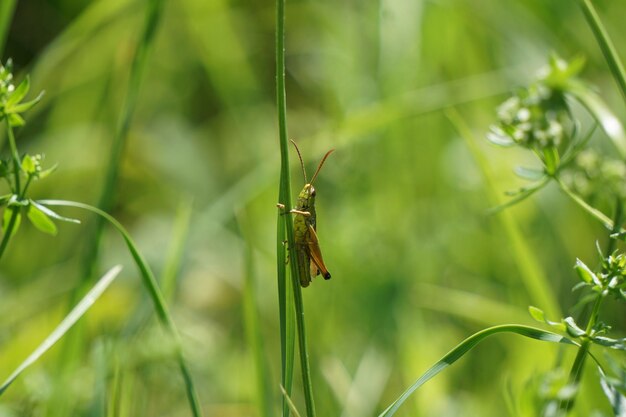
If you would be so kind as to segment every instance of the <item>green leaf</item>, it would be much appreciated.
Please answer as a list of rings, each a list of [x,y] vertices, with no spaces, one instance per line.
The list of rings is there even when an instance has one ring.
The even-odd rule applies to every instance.
[[[45,178],[54,172],[58,168],[58,164],[55,164],[55,165],[48,169],[41,171],[37,176],[38,179],[43,179]]]
[[[10,110],[13,114],[20,113],[24,112],[30,109],[34,106],[40,101],[44,94],[43,90],[36,98],[30,101],[15,105]]]
[[[27,209],[27,217],[36,228],[45,233],[52,235],[57,235],[57,228],[53,221],[42,211],[36,206],[31,204]]]
[[[576,259],[576,263],[574,268],[578,274],[581,280],[589,284],[593,283],[597,285],[602,285],[596,274],[591,271],[587,265],[583,263],[580,259]]]
[[[6,105],[6,112],[11,114],[12,107],[21,102],[22,100],[27,94],[30,89],[30,81],[29,76],[26,76],[23,81],[19,84],[7,100]]]
[[[543,341],[573,345],[579,345],[567,338],[551,332],[536,328],[527,326],[510,324],[491,327],[475,333],[453,349],[418,378],[404,393],[379,415],[379,417],[388,417],[393,416],[400,407],[408,398],[412,394],[419,388],[446,368],[454,363],[486,338],[495,334],[508,332],[518,334],[525,337]]]
[[[626,339],[615,339],[607,337],[601,336],[592,337],[592,341],[597,344],[619,350],[626,350]]]
[[[487,140],[495,145],[503,147],[510,147],[515,145],[515,141],[506,135],[502,132],[496,129],[491,129],[493,130],[486,135]]]
[[[24,119],[18,114],[16,113],[9,113],[8,116],[9,123],[11,127],[20,127],[24,125],[25,123]]]
[[[536,321],[544,323],[546,322],[545,315],[545,314],[542,310],[538,308],[533,306],[529,306],[528,309],[530,314]]]
[[[626,397],[620,393],[617,389],[608,383],[605,379],[601,379],[600,382],[604,393],[611,405],[613,411],[613,415],[618,417],[622,417],[626,416]]]
[[[514,168],[515,174],[520,178],[532,181],[537,181],[543,179],[545,174],[543,170],[531,168],[520,166]]]
[[[71,223],[80,224],[80,220],[72,218],[62,216],[58,214],[49,208],[33,200],[30,200],[30,204],[38,209],[43,213],[49,217],[57,220]]]
[[[554,175],[556,172],[559,165],[559,160],[560,160],[557,148],[554,146],[549,146],[543,150],[544,159],[544,163],[546,168],[546,172],[550,175]]]
[[[545,316],[545,314],[542,310],[538,308],[530,305],[528,309],[530,314],[536,321],[547,324],[552,327],[560,331],[565,331],[565,325],[561,322],[556,322],[548,320]]]
[[[31,353],[5,381],[0,388],[0,396],[7,389],[22,372],[36,361],[47,351],[77,322],[102,294],[118,275],[122,268],[118,265],[109,270],[62,321],[46,339]]]
[[[573,337],[581,337],[586,335],[586,332],[577,325],[572,317],[571,316],[566,318],[563,321],[566,327],[566,330],[569,335]]]

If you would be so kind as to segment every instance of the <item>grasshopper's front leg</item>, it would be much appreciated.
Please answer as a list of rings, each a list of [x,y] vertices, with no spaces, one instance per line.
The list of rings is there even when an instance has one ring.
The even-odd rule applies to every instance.
[[[307,211],[303,211],[295,209],[291,209],[289,212],[289,213],[294,214],[299,214],[304,216],[307,217],[311,216],[311,213]],[[284,211],[285,209],[285,205],[280,203],[277,203],[277,207],[282,211],[281,215],[287,214],[288,213]]]

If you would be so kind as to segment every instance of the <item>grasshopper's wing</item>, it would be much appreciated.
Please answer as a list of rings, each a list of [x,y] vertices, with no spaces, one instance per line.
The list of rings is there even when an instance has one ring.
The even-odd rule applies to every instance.
[[[317,275],[321,273],[325,279],[330,279],[331,275],[327,269],[324,263],[316,232],[312,225],[308,225],[309,231],[309,237],[308,242],[309,252],[311,260],[311,275],[313,276]]]

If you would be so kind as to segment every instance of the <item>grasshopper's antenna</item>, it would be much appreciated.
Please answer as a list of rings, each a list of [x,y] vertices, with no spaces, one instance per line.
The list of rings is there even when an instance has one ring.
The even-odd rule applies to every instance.
[[[313,184],[324,163],[327,158],[334,150],[335,149],[330,149],[325,155],[320,162],[316,171],[310,182],[310,184]]]
[[[290,139],[291,142],[294,146],[296,150],[300,161],[304,179],[305,185],[307,182],[307,177],[306,172],[301,154],[297,145],[295,142],[295,141]]]

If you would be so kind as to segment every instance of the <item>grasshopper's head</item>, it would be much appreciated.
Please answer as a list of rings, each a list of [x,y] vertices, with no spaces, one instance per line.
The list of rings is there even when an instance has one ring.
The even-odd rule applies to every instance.
[[[303,187],[298,197],[298,205],[302,210],[306,210],[310,208],[310,207],[314,207],[316,193],[315,189],[312,184],[308,183]]]
[[[295,142],[292,139],[292,143],[296,149],[300,162],[305,182],[306,183],[298,197],[298,206],[303,210],[307,209],[314,206],[316,192],[313,184],[326,159],[335,149],[332,149],[326,153],[320,162],[313,176],[309,182],[307,182],[306,170],[305,170],[303,161],[299,150]]]

